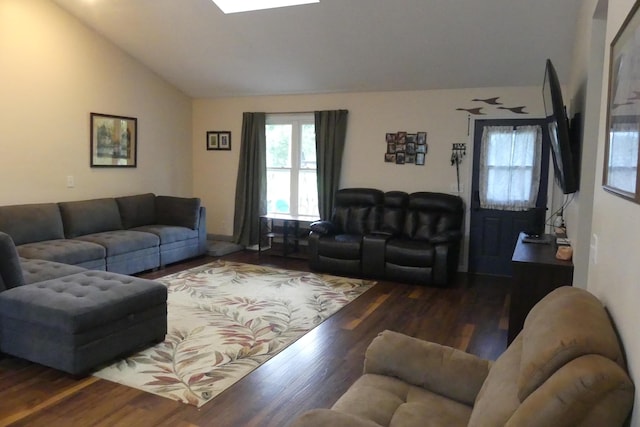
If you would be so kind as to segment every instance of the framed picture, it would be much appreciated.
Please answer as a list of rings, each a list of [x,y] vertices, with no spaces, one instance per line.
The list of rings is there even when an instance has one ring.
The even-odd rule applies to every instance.
[[[405,164],[405,153],[403,152],[397,152],[396,155],[396,164]]]
[[[640,2],[636,2],[634,6],[611,43],[610,55],[609,94],[607,117],[607,126],[603,180],[603,189],[640,204],[640,179],[638,173],[638,166],[640,162],[640,95],[640,81],[638,77],[640,73],[640,16],[638,12]]]
[[[396,152],[396,144],[394,143],[387,143],[387,153],[392,154]]]
[[[207,150],[218,150],[219,148],[219,143],[218,132],[208,131],[206,134],[206,146]]]
[[[90,113],[90,167],[137,167],[137,118],[95,113]]]
[[[425,153],[419,152],[416,154],[415,161],[415,165],[425,165]]]
[[[427,134],[426,132],[418,132],[417,135],[417,144],[420,145],[424,145],[426,144],[426,140]]]
[[[385,162],[390,163],[395,163],[396,161],[396,154],[389,153],[385,153]]]
[[[231,150],[231,131],[206,131],[206,146],[207,150]]]

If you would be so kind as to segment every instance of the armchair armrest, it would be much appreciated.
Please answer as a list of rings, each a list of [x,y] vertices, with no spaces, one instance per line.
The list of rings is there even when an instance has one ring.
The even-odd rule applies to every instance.
[[[457,242],[462,238],[462,232],[458,230],[449,230],[437,234],[430,239],[430,242],[434,244],[450,243]]]
[[[476,397],[489,372],[491,362],[457,349],[426,341],[421,340],[388,330],[383,332],[374,339],[366,351],[364,372],[394,377],[469,405],[473,405]]]

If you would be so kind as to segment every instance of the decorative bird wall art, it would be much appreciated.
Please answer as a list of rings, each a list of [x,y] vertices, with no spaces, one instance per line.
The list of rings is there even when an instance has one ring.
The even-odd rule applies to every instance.
[[[507,110],[513,112],[511,113],[520,114],[530,114],[527,112],[523,110],[527,107],[526,106],[510,107],[504,107],[500,106],[496,108],[498,109]]]
[[[473,102],[481,102],[490,106],[495,106],[496,109],[505,110],[509,111],[515,114],[530,114],[525,110],[526,106],[520,106],[510,107],[504,106],[503,102],[500,101],[500,97],[490,97],[488,98],[474,98],[470,100]],[[464,108],[460,107],[455,109],[458,111],[465,111],[471,115],[484,115],[488,114],[484,111],[484,107]]]

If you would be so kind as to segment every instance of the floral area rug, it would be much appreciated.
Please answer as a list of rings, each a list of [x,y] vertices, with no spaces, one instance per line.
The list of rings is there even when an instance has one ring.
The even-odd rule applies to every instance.
[[[94,373],[95,376],[199,407],[226,389],[373,286],[375,282],[222,261],[217,261],[156,280],[168,286],[168,332],[165,341]]]

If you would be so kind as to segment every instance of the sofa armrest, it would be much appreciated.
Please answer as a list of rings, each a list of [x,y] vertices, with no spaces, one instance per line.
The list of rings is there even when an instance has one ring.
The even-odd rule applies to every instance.
[[[292,422],[288,427],[325,427],[329,426],[352,427],[380,427],[380,425],[374,422],[349,414],[327,409],[314,409],[303,414]]]
[[[375,231],[364,236],[362,242],[362,249],[361,262],[363,274],[367,277],[384,277],[385,269],[385,254],[386,244],[393,234],[384,232]]]
[[[313,232],[318,233],[322,235],[326,235],[335,234],[336,230],[336,226],[332,222],[324,220],[315,221],[310,224],[309,229]]]
[[[203,254],[207,253],[208,249],[207,235],[206,220],[206,209],[204,206],[200,206],[199,210],[198,227],[199,249],[199,254]]]
[[[201,202],[199,198],[190,198],[166,196],[156,196],[156,219],[158,224],[187,227],[194,230],[198,230],[199,217]]]
[[[489,372],[491,362],[457,349],[418,339],[387,330],[378,335],[372,342],[365,353],[365,373],[369,373],[394,377],[466,404],[473,405],[476,397]]]

